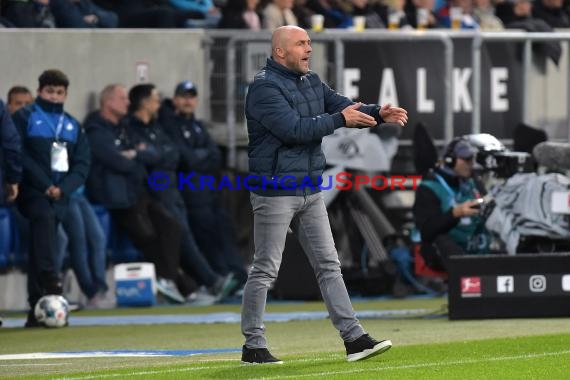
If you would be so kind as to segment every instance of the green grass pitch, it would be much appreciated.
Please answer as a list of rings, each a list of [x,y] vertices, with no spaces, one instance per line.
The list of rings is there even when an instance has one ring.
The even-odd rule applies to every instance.
[[[239,353],[212,354],[187,357],[103,358],[73,358],[0,361],[0,378],[39,379],[365,379],[570,379],[570,318],[449,321],[445,318],[399,318],[361,321],[368,332],[378,339],[390,338],[395,346],[386,353],[367,361],[347,363],[339,336],[328,320],[298,321],[267,324],[267,335],[271,351],[286,362],[282,365],[241,365]],[[62,329],[46,329],[0,328],[0,355],[25,353],[94,350],[136,350],[168,349],[172,350],[238,348],[244,343],[238,324],[170,324],[172,325],[70,327]],[[219,305],[212,307],[182,307],[139,309],[124,309],[96,312],[80,312],[76,315],[107,315],[197,313],[239,311],[239,305]],[[356,310],[410,309],[426,308],[436,311],[445,303],[444,299],[400,300],[353,303]],[[323,311],[323,303],[302,303],[270,304],[267,312],[308,311]]]

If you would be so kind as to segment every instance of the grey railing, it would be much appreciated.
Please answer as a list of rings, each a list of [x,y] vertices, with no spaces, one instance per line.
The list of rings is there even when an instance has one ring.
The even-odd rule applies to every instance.
[[[522,119],[524,123],[529,123],[529,111],[532,106],[529,94],[530,79],[532,62],[532,43],[540,41],[570,41],[570,32],[541,33],[513,32],[505,31],[500,32],[489,32],[475,33],[472,46],[472,58],[473,80],[472,93],[473,101],[472,124],[472,133],[480,133],[481,129],[481,80],[482,76],[481,53],[482,45],[487,42],[496,41],[517,41],[524,42],[523,69],[523,111]],[[567,84],[567,116],[568,138],[570,142],[570,85]],[[567,67],[570,76],[570,63]]]

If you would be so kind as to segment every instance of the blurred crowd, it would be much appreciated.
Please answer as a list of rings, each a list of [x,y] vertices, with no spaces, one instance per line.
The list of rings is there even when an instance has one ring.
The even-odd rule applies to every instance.
[[[552,28],[570,28],[570,0],[2,0],[1,4],[0,25],[6,27],[29,28],[217,28],[228,29],[271,30],[284,25],[295,25],[305,28],[312,28],[314,24],[313,15],[321,15],[319,22],[325,28],[353,28],[357,19],[364,20],[364,29],[439,28],[496,30],[507,28],[519,28],[531,31],[543,31]]]

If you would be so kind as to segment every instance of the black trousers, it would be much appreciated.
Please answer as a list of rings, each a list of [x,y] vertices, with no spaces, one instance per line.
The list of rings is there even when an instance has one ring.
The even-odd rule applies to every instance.
[[[59,274],[56,269],[56,243],[58,218],[53,203],[45,195],[37,193],[38,195],[25,196],[20,198],[18,203],[19,209],[23,216],[28,219],[31,244],[29,249],[27,282],[28,292],[28,301],[32,309],[36,302],[45,294],[61,294],[61,284],[59,278]]]
[[[190,228],[194,234],[199,247],[204,253],[213,269],[218,273],[225,275],[232,272],[241,284],[246,282],[247,276],[246,266],[244,261],[239,252],[234,229],[229,214],[222,208],[219,197],[212,191],[193,191],[188,190],[182,192],[187,209]]]
[[[446,271],[447,267],[446,263],[449,257],[455,255],[464,255],[465,251],[450,237],[447,235],[438,235],[432,243],[426,242],[422,242],[421,248],[420,252],[427,266],[433,270]]]
[[[142,252],[146,260],[155,264],[157,276],[166,279],[176,280],[180,260],[181,230],[180,224],[176,220],[160,203],[145,194],[138,199],[135,205],[127,209],[111,210],[111,214],[121,230],[125,232],[136,248]]]

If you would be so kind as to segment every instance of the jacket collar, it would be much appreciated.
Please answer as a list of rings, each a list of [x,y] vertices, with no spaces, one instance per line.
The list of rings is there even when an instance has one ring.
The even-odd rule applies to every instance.
[[[435,173],[441,176],[447,182],[450,187],[455,188],[459,188],[460,184],[460,178],[456,175],[454,174],[452,170],[446,167],[438,167],[435,169]]]
[[[50,113],[59,113],[59,114],[63,112],[63,103],[54,103],[37,96],[35,102],[36,105],[40,106],[43,111]]]
[[[275,71],[284,76],[289,77],[295,79],[297,79],[304,76],[305,75],[295,71],[294,71],[278,63],[271,57],[267,58],[267,68],[273,71]]]
[[[129,114],[129,125],[130,125],[137,128],[151,128],[154,126],[155,120],[153,119],[150,120],[149,123],[145,123],[133,114]]]
[[[111,129],[113,129],[121,126],[121,120],[116,124],[111,121],[106,119],[100,114],[99,110],[97,110],[88,115],[84,123],[84,127],[88,130],[94,127],[101,127]]]

